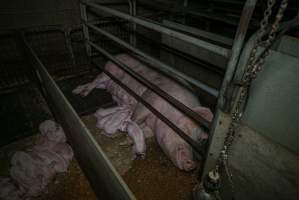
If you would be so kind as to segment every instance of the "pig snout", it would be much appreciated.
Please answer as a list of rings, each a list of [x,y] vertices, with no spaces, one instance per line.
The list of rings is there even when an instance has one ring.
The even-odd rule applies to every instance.
[[[179,169],[187,171],[189,171],[193,170],[196,166],[196,164],[194,160],[193,159],[191,148],[185,145],[179,145],[176,149],[176,157],[175,162],[176,160],[176,165],[177,165]]]

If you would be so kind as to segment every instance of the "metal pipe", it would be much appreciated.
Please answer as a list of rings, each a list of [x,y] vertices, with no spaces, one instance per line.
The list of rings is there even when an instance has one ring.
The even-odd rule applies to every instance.
[[[149,55],[134,47],[122,40],[106,31],[103,30],[93,25],[83,21],[87,26],[100,33],[114,41],[131,51],[145,58],[145,60],[144,61],[148,63],[153,67],[159,70],[161,70],[169,74],[169,73],[178,77],[191,83],[200,88],[204,91],[213,96],[216,97],[218,96],[218,91],[215,89],[193,78],[188,76],[181,72],[175,69],[156,59]]]
[[[109,6],[126,6],[127,4],[128,3],[122,2],[107,2],[101,3],[99,2],[100,5]]]
[[[136,0],[128,0],[129,6],[129,14],[132,16],[136,16],[137,13]],[[136,34],[135,36],[136,28],[136,24],[133,22],[132,21],[131,27],[133,31],[132,35],[131,33],[130,36],[130,44],[135,47],[136,47]]]
[[[201,60],[186,53],[180,51],[165,44],[160,43],[157,41],[151,39],[139,33],[135,33],[138,35],[138,39],[139,39],[146,43],[157,46],[157,47],[166,51],[177,56],[186,60],[201,67],[214,73],[221,76],[224,76],[225,70],[216,66]]]
[[[80,165],[88,179],[98,198],[99,199],[108,199],[117,200],[121,199],[126,200],[136,200],[136,199],[107,157],[92,135],[79,117],[48,72],[43,64],[23,36],[23,44],[30,60],[38,75],[39,80],[49,97],[47,100],[50,101],[54,108],[54,111],[67,135],[68,140],[75,152],[76,157],[78,160]]]
[[[189,34],[191,34],[208,42],[224,47],[229,49],[232,48],[233,40],[234,39],[230,38],[217,34],[206,31],[201,29],[188,26],[184,24],[182,24],[175,22],[167,20],[163,20],[163,25],[164,23],[167,27],[176,29],[177,30],[185,32]]]
[[[208,129],[209,127],[210,122],[205,119],[188,107],[155,85],[133,70],[128,66],[117,59],[109,53],[94,43],[89,41],[88,42],[91,46],[102,54],[131,76],[136,80],[148,88],[155,93],[182,112],[195,121],[200,125],[201,125]]]
[[[236,33],[233,45],[232,55],[228,64],[228,66],[221,88],[217,104],[216,112],[211,126],[209,140],[207,147],[207,151],[209,151],[212,141],[214,141],[214,133],[219,122],[219,117],[224,113],[219,109],[223,109],[224,103],[225,103],[224,98],[224,96],[231,81],[237,66],[241,52],[244,42],[249,23],[251,19],[254,10],[257,2],[257,0],[247,0],[243,8],[242,15],[240,19],[240,21],[237,32]],[[203,160],[202,161],[204,167],[205,165],[205,169],[201,171],[199,177],[204,177],[203,175],[207,173],[207,168],[206,164],[207,154],[205,154],[205,156]],[[216,140],[222,141],[225,136],[226,135],[222,135]]]
[[[137,38],[143,42],[147,43],[150,45],[155,46],[160,49],[162,49],[168,52],[186,60],[203,68],[219,75],[224,76],[225,70],[217,66],[213,65],[193,56],[183,52],[179,51],[179,50],[162,43],[161,43],[158,41],[152,39],[138,32],[135,32],[136,36],[138,36]],[[125,26],[121,25],[121,26],[125,31],[129,31],[129,29]]]
[[[81,18],[86,21],[88,20],[87,18],[86,5],[82,4],[81,2],[80,4],[80,8]],[[82,24],[84,38],[87,40],[89,40],[89,32],[87,26],[84,24]],[[92,54],[90,46],[86,43],[85,44],[86,52],[88,56],[91,56]]]
[[[185,7],[189,6],[188,5],[188,0],[184,0],[183,5]]]
[[[217,15],[208,11],[201,10],[199,11],[188,10],[185,12],[196,17],[204,17],[210,19],[215,20],[226,23],[226,24],[233,25],[238,25],[238,19],[230,17],[223,15]]]
[[[132,96],[139,102],[140,102],[148,109],[157,117],[167,125],[185,141],[200,155],[203,156],[204,154],[203,148],[204,150],[205,148],[201,146],[200,146],[184,132],[173,123],[167,118],[163,115],[155,108],[149,103],[142,98],[142,97],[137,94],[127,86],[119,80],[113,75],[109,72],[103,67],[99,65],[97,65],[93,60],[92,62],[93,64],[102,71],[108,76],[117,84],[120,86],[127,92]]]
[[[225,75],[221,88],[218,101],[218,105],[216,105],[220,108],[223,108],[225,103],[230,103],[227,101],[225,101],[225,95],[228,91],[228,87],[231,81],[237,66],[241,52],[241,51],[243,47],[245,38],[251,18],[257,2],[257,0],[247,0],[243,8],[242,14],[237,31],[235,37],[233,44],[232,50],[232,54],[229,60],[226,71]]]
[[[84,1],[82,3],[93,8],[102,12],[105,12],[110,14],[140,25],[145,27],[159,32],[184,41],[203,48],[227,58],[230,56],[230,50],[226,48],[218,46],[194,37],[184,34],[166,27],[161,25],[157,23],[150,22],[149,20],[138,18],[140,17],[134,17],[122,12],[102,6],[97,4]]]

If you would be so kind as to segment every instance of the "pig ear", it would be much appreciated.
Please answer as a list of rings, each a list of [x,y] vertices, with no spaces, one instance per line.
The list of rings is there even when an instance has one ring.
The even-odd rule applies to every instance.
[[[210,122],[212,122],[213,118],[213,114],[210,109],[206,107],[199,106],[192,109],[193,110],[197,113],[202,117]]]

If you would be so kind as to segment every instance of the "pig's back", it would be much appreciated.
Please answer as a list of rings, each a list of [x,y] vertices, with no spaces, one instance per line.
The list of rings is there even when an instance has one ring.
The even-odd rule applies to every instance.
[[[168,94],[187,106],[191,109],[196,106],[200,105],[198,98],[189,90],[176,82],[151,68],[132,57],[126,54],[120,54],[115,57],[125,64],[137,73],[139,74],[152,83],[157,86]],[[144,86],[122,70],[117,66],[113,64],[115,66],[108,66],[107,70],[116,75],[122,82],[139,95],[143,97],[147,101],[168,118],[175,123],[183,114],[166,101]]]

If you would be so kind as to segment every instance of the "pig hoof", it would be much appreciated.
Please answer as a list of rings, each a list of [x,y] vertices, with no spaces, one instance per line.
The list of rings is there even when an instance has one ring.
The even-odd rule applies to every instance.
[[[145,153],[143,154],[141,154],[140,157],[143,161],[145,158]]]

